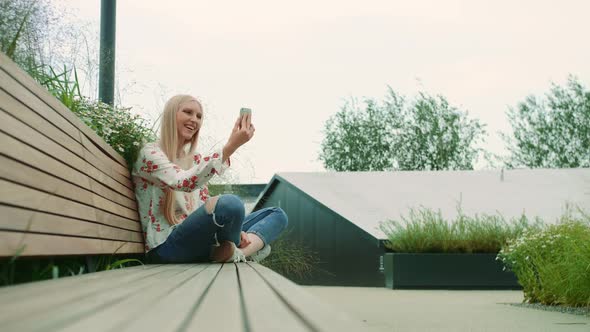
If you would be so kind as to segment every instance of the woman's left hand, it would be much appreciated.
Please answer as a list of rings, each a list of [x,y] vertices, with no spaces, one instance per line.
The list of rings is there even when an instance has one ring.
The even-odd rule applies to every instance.
[[[248,246],[251,242],[248,237],[246,232],[244,232],[242,231],[240,235],[240,243],[238,247],[239,249],[244,248]]]

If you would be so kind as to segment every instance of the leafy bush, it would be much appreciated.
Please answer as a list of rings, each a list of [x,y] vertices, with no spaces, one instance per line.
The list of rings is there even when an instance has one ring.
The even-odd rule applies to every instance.
[[[571,306],[590,306],[590,216],[578,209],[579,213],[575,214],[569,210],[561,219],[559,224],[549,226],[543,229],[532,229],[527,231],[520,237],[512,241],[500,251],[497,259],[501,260],[508,268],[514,272],[523,288],[525,300],[530,303],[557,304]]]
[[[100,137],[116,151],[124,157],[130,169],[143,143],[156,140],[156,135],[152,128],[147,125],[147,121],[131,113],[130,108],[119,108],[97,101],[92,101],[82,95],[79,88],[78,76],[75,69],[69,70],[65,67],[59,72],[50,66],[39,66],[31,73],[33,77],[77,116]]]
[[[112,147],[124,157],[130,169],[137,158],[139,150],[144,143],[153,141],[157,138],[155,134],[149,127],[144,124],[147,122],[138,115],[132,115],[129,108],[118,108],[99,102],[92,102],[85,100],[80,100],[77,107],[72,109],[86,125],[92,129]]]
[[[409,217],[401,216],[401,221],[391,220],[381,223],[380,228],[388,237],[386,247],[395,252],[424,253],[497,253],[508,240],[518,237],[527,228],[540,228],[541,220],[530,222],[524,215],[519,218],[512,219],[508,223],[502,216],[486,215],[476,215],[472,217],[464,215],[459,207],[455,221],[449,222],[443,218],[441,213],[426,208],[410,209]]]

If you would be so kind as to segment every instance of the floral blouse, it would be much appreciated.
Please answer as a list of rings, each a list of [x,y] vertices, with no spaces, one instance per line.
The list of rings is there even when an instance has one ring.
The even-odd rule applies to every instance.
[[[146,252],[162,244],[177,225],[170,226],[162,211],[165,195],[165,187],[174,190],[175,198],[175,216],[180,223],[191,213],[204,204],[209,197],[207,183],[213,176],[222,174],[230,165],[229,158],[226,163],[222,163],[222,155],[221,150],[214,151],[210,156],[202,157],[200,153],[193,156],[193,163],[191,169],[185,170],[170,161],[160,147],[158,142],[146,144],[141,150],[132,171],[132,178],[139,210],[139,214],[145,239],[145,246]]]

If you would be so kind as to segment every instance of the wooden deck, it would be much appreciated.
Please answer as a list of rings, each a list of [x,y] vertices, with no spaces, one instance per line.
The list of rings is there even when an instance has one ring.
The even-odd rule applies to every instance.
[[[144,242],[132,184],[125,160],[56,99],[4,55],[0,55],[0,259],[59,256],[144,253]],[[302,288],[263,266],[253,263],[224,264],[147,265],[0,288],[0,332],[45,331],[221,331],[362,331],[354,322],[320,303]]]
[[[160,332],[175,331],[363,331],[362,327],[356,322],[320,303],[303,289],[267,268],[255,263],[148,265],[89,274],[80,276],[0,288],[0,331],[156,331]]]

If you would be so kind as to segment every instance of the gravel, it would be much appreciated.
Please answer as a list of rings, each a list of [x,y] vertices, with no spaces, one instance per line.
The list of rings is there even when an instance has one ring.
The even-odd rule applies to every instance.
[[[548,311],[553,311],[590,317],[590,307],[572,307],[557,305],[547,305],[536,303],[510,303],[510,305],[520,307],[536,309]]]

